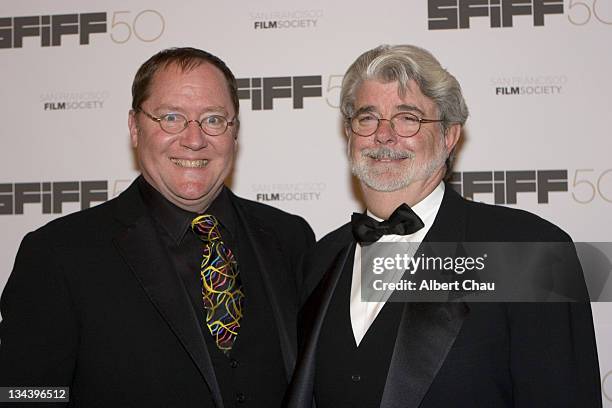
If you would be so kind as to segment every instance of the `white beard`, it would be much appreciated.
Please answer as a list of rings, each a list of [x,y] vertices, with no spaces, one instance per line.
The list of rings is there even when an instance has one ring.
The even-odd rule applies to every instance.
[[[370,188],[376,191],[387,192],[391,192],[396,191],[408,186],[415,181],[424,180],[432,176],[444,164],[448,156],[444,140],[441,136],[438,148],[439,153],[434,159],[427,163],[415,165],[416,153],[405,150],[395,150],[384,146],[377,148],[361,149],[358,159],[354,159],[350,152],[350,140],[349,143],[349,160],[352,174]],[[404,159],[404,165],[378,163],[376,166],[370,166],[369,160],[373,158],[376,159]]]

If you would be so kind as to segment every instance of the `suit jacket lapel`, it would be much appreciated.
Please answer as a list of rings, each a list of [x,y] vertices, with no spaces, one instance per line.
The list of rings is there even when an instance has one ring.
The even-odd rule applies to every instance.
[[[389,369],[380,407],[389,408],[407,408],[418,407],[443,363],[462,325],[464,319],[468,312],[467,306],[463,303],[407,303],[404,308]]]
[[[324,264],[328,264],[329,266],[319,285],[315,289],[301,311],[300,321],[309,325],[302,330],[307,337],[301,349],[301,357],[296,368],[295,374],[287,392],[288,398],[284,406],[288,408],[307,408],[313,406],[315,372],[316,362],[316,352],[319,335],[332,297],[346,263],[355,249],[355,242],[351,240],[332,243],[325,248],[320,248],[323,253],[318,254],[318,259]]]
[[[154,306],[180,341],[198,368],[209,388],[216,406],[222,408],[223,402],[212,364],[199,323],[189,299],[188,294],[178,274],[174,271],[163,247],[159,240],[152,220],[148,215],[140,198],[136,185],[134,183],[122,198],[117,200],[116,215],[126,226],[115,238],[114,243]]]
[[[455,340],[469,311],[468,306],[464,303],[406,303],[404,306],[380,407],[389,408],[407,408],[418,407],[438,372]],[[461,242],[465,236],[465,209],[460,197],[447,185],[442,203],[435,220],[424,241],[429,242]]]
[[[285,280],[284,272],[285,268],[281,262],[283,256],[278,245],[277,238],[260,225],[257,220],[248,214],[241,206],[237,197],[230,192],[230,196],[237,214],[239,223],[244,227],[248,243],[253,250],[257,263],[257,267],[261,275],[263,285],[273,313],[279,336],[281,349],[287,377],[289,379],[293,371],[296,357],[295,343],[296,339],[294,326],[297,309],[296,300],[290,291],[291,289]]]

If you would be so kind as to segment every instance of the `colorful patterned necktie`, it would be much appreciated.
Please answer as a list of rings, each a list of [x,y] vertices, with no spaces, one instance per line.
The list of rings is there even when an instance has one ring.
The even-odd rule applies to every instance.
[[[209,330],[215,340],[217,347],[224,353],[228,355],[236,338],[240,325],[245,296],[243,292],[236,260],[231,250],[224,244],[220,233],[218,220],[213,215],[201,215],[192,220],[191,227],[194,232],[203,242],[203,258],[201,263],[200,272],[202,284],[202,294],[206,311],[206,322]]]

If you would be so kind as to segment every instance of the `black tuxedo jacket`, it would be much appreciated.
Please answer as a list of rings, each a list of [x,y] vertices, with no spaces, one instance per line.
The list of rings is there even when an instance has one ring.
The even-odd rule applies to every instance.
[[[388,408],[465,407],[601,407],[601,397],[599,370],[590,304],[586,303],[408,303],[404,305],[380,407]],[[304,408],[313,406],[313,393],[318,339],[327,310],[345,263],[351,261],[354,244],[349,223],[323,238],[313,249],[306,268],[310,272],[304,286],[307,294],[314,289],[300,313],[300,355],[286,403],[289,408]],[[570,241],[569,236],[552,224],[532,214],[523,211],[466,201],[447,185],[441,208],[425,240],[429,242],[546,242]],[[578,269],[579,281],[584,286],[582,271]]]
[[[202,332],[182,280],[172,267],[135,183],[110,202],[56,220],[25,237],[17,255],[14,268],[1,298],[1,311],[4,319],[0,324],[0,386],[70,386],[71,406],[99,407],[223,407],[222,398]],[[279,341],[288,378],[293,370],[296,355],[297,267],[304,251],[314,243],[314,235],[305,220],[270,207],[230,195],[244,234],[256,254],[266,293],[278,331],[266,334],[265,341]]]

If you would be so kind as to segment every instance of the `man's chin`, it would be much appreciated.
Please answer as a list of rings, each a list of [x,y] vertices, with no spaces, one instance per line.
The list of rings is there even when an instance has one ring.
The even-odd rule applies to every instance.
[[[372,178],[360,178],[361,183],[370,189],[375,191],[382,192],[392,192],[397,191],[407,186],[411,183],[411,179],[403,178],[388,179]]]
[[[362,185],[376,191],[385,192],[391,192],[396,191],[405,187],[411,182],[411,178],[402,173],[386,171],[382,172],[375,172],[379,174],[373,174],[372,169],[367,169],[357,166],[353,166],[351,170],[353,175],[360,181]]]

